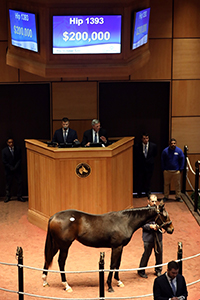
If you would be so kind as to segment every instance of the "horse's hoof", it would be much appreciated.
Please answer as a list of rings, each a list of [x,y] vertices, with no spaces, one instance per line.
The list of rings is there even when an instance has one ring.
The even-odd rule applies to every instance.
[[[72,288],[69,286],[70,287],[66,288],[66,291],[69,293],[73,292]]]
[[[64,284],[65,289],[64,290],[70,293],[73,291],[71,287],[69,286],[67,282],[62,282],[63,286]]]
[[[114,290],[111,286],[109,289],[108,287],[108,292],[114,292]]]
[[[43,282],[43,287],[49,286],[48,282]]]
[[[47,277],[44,273],[42,276],[43,283],[43,287],[49,286],[48,282],[46,280]]]
[[[117,284],[117,286],[121,288],[125,286],[124,285],[122,281],[120,279]]]

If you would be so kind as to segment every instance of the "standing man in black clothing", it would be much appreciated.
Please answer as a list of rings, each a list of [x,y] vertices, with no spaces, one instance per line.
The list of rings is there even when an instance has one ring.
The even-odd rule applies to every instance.
[[[156,225],[154,220],[150,222],[146,223],[143,227],[142,226],[143,230],[142,236],[144,244],[144,250],[140,263],[139,267],[146,267],[153,249],[155,254],[156,265],[158,265],[162,264],[162,256],[163,252],[162,239],[162,234],[158,229],[157,223]],[[150,194],[150,199],[146,201],[148,201],[148,206],[157,206],[157,196],[153,194],[151,196]],[[138,270],[138,275],[144,278],[148,278],[147,274],[145,273],[145,269],[140,269],[142,270]],[[155,267],[155,275],[157,276],[161,276],[162,266],[157,266],[159,267]]]
[[[154,161],[157,154],[157,145],[149,141],[149,134],[147,133],[143,133],[142,136],[141,141],[137,146],[136,144],[135,154],[137,174],[138,181],[137,184],[137,197],[141,197],[142,192],[145,192],[146,195],[148,198],[151,193],[151,181],[153,173],[154,167]]]
[[[25,202],[26,200],[22,198],[22,183],[21,162],[21,149],[17,146],[14,145],[14,140],[10,137],[7,141],[7,145],[2,151],[2,160],[5,168],[6,186],[6,197],[4,201],[5,203],[9,201],[10,201],[11,194],[10,193],[13,180],[15,178],[17,182],[18,188],[17,197],[19,202],[20,201]]]

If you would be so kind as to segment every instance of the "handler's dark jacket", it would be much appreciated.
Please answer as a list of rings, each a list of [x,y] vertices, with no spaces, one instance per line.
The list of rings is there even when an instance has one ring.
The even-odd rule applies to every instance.
[[[152,222],[147,223],[142,227],[143,229],[142,238],[144,242],[154,243],[152,242],[156,241],[154,239],[156,234],[157,234],[159,241],[162,241],[162,233],[158,230],[156,231],[152,229],[150,229],[150,225],[153,224],[155,224],[155,221],[150,221]]]

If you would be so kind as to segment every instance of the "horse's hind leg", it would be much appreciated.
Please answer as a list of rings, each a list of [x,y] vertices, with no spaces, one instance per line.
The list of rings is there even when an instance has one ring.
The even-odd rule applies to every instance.
[[[108,291],[109,292],[114,292],[113,288],[112,287],[112,277],[113,273],[114,272],[110,271],[107,279]],[[111,266],[110,269],[112,269]]]
[[[48,285],[49,285],[46,279],[47,279],[47,277],[48,271],[43,271],[42,279],[43,281],[43,287],[47,286]],[[58,249],[54,244],[54,248],[52,250],[52,258],[50,258],[51,262],[53,258],[58,251]],[[45,261],[43,269],[45,270],[49,270],[48,269],[50,265],[51,264],[47,263],[47,261]]]
[[[43,283],[43,287],[47,286],[48,285],[49,285],[46,279],[47,279],[47,276],[48,272],[47,271],[43,271],[42,277]],[[43,269],[47,270],[48,268],[46,262],[45,263]]]
[[[62,250],[60,248],[60,253],[59,255],[58,262],[60,270],[60,271],[64,271],[65,269],[65,264],[68,254],[68,249]],[[61,273],[61,279],[66,291],[68,292],[72,292],[72,288],[69,286],[67,282],[65,273]]]

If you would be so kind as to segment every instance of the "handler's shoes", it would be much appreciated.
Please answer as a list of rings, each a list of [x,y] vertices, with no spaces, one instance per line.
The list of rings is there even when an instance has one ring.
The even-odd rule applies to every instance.
[[[6,197],[4,201],[4,203],[6,203],[10,201],[10,197]]]
[[[138,275],[143,278],[148,278],[147,274],[146,273],[138,272]]]
[[[158,271],[154,273],[157,277],[161,276],[161,272],[159,271]]]
[[[24,198],[20,197],[18,197],[18,201],[22,202],[26,202],[26,200]]]
[[[165,202],[169,199],[165,197],[164,197],[163,200],[163,202]]]
[[[177,197],[175,201],[179,202],[183,202],[183,200],[179,197],[178,199]]]

